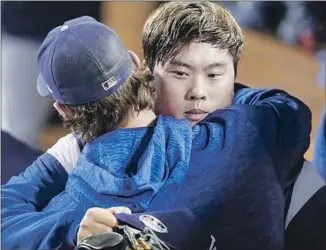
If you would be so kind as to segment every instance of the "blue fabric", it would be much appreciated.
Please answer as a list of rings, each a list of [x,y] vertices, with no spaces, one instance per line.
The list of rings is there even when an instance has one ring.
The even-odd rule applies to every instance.
[[[289,181],[288,177],[294,165],[301,161],[309,145],[309,136],[311,129],[311,112],[303,103],[281,91],[275,90],[255,90],[243,87],[238,90],[235,101],[240,104],[214,113],[194,128],[189,167],[182,188],[175,188],[183,181],[179,178],[161,178],[162,186],[156,180],[150,183],[144,193],[145,199],[152,199],[147,211],[169,210],[180,207],[188,207],[214,235],[217,239],[219,249],[281,249],[283,244],[284,219],[284,193],[288,186]],[[59,246],[73,248],[79,223],[87,207],[69,206],[59,209],[59,205],[55,205],[55,199],[68,203],[68,197],[74,204],[78,204],[78,198],[69,196],[63,192],[67,178],[67,173],[54,158],[45,154],[23,174],[10,180],[8,184],[2,187],[2,244],[5,249],[21,248],[28,249],[53,249]],[[119,139],[109,145],[115,153],[124,152],[123,144],[127,142],[128,148],[140,158],[150,149],[141,147],[138,140],[133,148],[133,141],[124,141],[119,135]],[[183,171],[183,166],[173,163],[184,159],[187,143],[182,147],[177,146],[164,149],[172,155],[167,161],[174,170],[179,169]],[[129,154],[116,165],[112,165],[114,171],[118,168],[124,170],[110,178],[124,177],[124,171],[137,175],[138,165],[131,166],[132,159]],[[155,129],[147,128],[148,134],[139,129],[140,137],[149,141],[155,133]],[[85,187],[76,186],[76,194],[79,187],[87,190],[104,191],[85,182],[93,179],[84,178]],[[108,207],[103,192],[93,202],[103,202],[102,207]],[[172,122],[164,140],[169,140],[176,126]],[[131,202],[139,205],[139,194],[136,189],[131,189],[136,192],[134,197],[130,197]],[[96,162],[97,171],[109,170],[107,166],[103,166]],[[43,209],[53,197],[59,194],[66,197],[53,199],[46,209]],[[117,133],[130,133],[132,130],[118,130]],[[98,179],[104,183],[104,187],[108,188],[105,178]],[[177,135],[188,128],[179,127]],[[93,162],[97,154],[88,154]],[[113,195],[108,195],[110,202],[115,200]],[[86,205],[91,206],[93,201],[87,201]],[[177,145],[185,143],[176,139]],[[123,197],[117,197],[124,203]],[[158,157],[162,160],[160,154],[151,159]],[[75,173],[74,179],[80,178]],[[111,190],[105,190],[110,194]]]
[[[173,249],[184,249],[188,250],[193,249],[203,249],[212,250],[216,243],[214,238],[210,234],[207,230],[207,228],[203,227],[198,219],[189,209],[185,208],[179,209],[166,211],[152,212],[145,213],[153,216],[161,221],[165,225],[167,229],[167,233],[162,233],[156,232],[157,236]],[[140,230],[143,230],[145,226],[138,218],[143,214],[125,214],[121,213],[116,215],[117,218],[120,223],[130,225],[130,226]]]
[[[181,190],[176,207],[188,206],[217,239],[219,249],[283,249],[284,243],[284,227],[285,205],[291,184],[297,176],[292,174],[295,167],[302,162],[304,154],[309,146],[309,136],[311,129],[311,113],[307,106],[298,100],[281,91],[273,90],[264,90],[258,91],[253,95],[249,88],[240,89],[235,101],[248,103],[249,105],[234,106],[235,110],[229,109],[215,112],[200,123],[201,128],[194,139],[189,168],[184,186]],[[196,125],[195,132],[199,129]],[[202,138],[210,138],[206,141]]]
[[[86,147],[97,145],[99,141],[95,141],[84,148],[88,163],[91,158],[98,168],[91,164],[87,169],[81,161],[75,170],[81,182],[70,182],[70,178],[78,180],[74,174],[69,178],[65,194],[61,194],[57,199],[53,199],[45,211],[53,209],[72,209],[79,206],[85,208],[95,206],[105,207],[127,205],[133,212],[171,210],[182,207],[188,207],[214,235],[221,249],[282,249],[284,242],[284,212],[285,200],[284,195],[287,184],[287,178],[293,166],[300,162],[309,145],[309,137],[311,126],[311,113],[305,105],[283,92],[278,91],[278,99],[274,96],[273,100],[267,97],[275,94],[275,90],[263,90],[254,99],[245,88],[242,95],[252,98],[249,105],[238,104],[225,110],[217,110],[192,130],[193,145],[186,150],[179,145],[191,144],[190,139],[186,144],[181,132],[185,129],[183,124],[181,130],[176,127],[179,121],[168,118],[172,123],[173,132],[179,135],[178,146],[166,151],[158,147],[155,153],[160,160],[152,161],[152,157],[148,157],[146,149],[143,154],[150,160],[150,165],[162,170],[165,161],[160,157],[161,153],[168,159],[177,160],[175,150],[179,147],[182,156],[191,154],[188,172],[185,168],[181,173],[185,180],[173,182],[162,181],[158,190],[151,187],[152,181],[136,182],[134,187],[127,180],[125,187],[115,178],[124,178],[131,156],[124,151],[120,154],[118,149],[123,148],[135,155],[134,145],[138,148],[140,144],[131,139],[137,131],[142,137],[149,128],[120,130],[108,134],[99,140],[106,147],[96,146],[95,154]],[[151,139],[165,141],[167,137],[157,136],[154,131]],[[143,169],[137,167],[137,175],[143,176]],[[160,116],[155,129],[160,129]],[[119,135],[120,141],[115,140],[113,136]],[[148,167],[146,172],[151,172],[153,167]],[[143,194],[143,187],[148,188]],[[237,241],[232,240],[237,234]],[[144,144],[151,145],[150,140]],[[189,126],[186,130],[191,134]]]
[[[218,249],[282,249],[283,244],[284,224],[283,218],[284,214],[284,193],[276,174],[276,168],[256,128],[244,116],[241,112],[230,111],[223,111],[228,118],[228,122],[223,121],[224,127],[217,129],[210,123],[205,124],[207,132],[202,131],[197,137],[204,137],[203,133],[211,135],[209,144],[203,144],[193,148],[189,168],[184,186],[181,190],[178,202],[173,208],[187,206],[201,221],[217,240]],[[232,124],[242,124],[239,126],[232,126]],[[219,149],[214,150],[214,144]]]
[[[34,163],[18,176],[12,177],[7,184],[1,187],[1,217],[2,249],[72,249],[75,244],[76,235],[79,224],[85,212],[81,209],[44,212],[41,210],[48,204],[51,199],[63,191],[67,181],[68,175],[66,171],[58,161],[48,153],[43,153]],[[38,240],[33,240],[36,236]]]
[[[315,144],[313,160],[313,163],[319,173],[323,178],[326,182],[326,106],[324,106],[323,114],[317,131]]]
[[[178,190],[183,183],[188,169],[192,142],[192,131],[190,123],[185,120],[181,121],[168,117],[159,116],[155,128],[120,129],[106,134],[86,144],[76,166],[69,176],[65,191],[50,202],[45,211],[66,209],[76,207],[84,207],[85,209],[96,206],[102,207],[127,206],[134,212],[141,212],[147,210],[154,196],[159,192],[178,194]],[[159,203],[161,210],[175,199],[169,199]]]
[[[319,173],[326,182],[326,105],[324,105],[324,107],[321,119],[317,130],[316,137],[313,159],[313,161],[314,165]],[[324,49],[319,51],[316,55],[316,58],[319,64],[320,70],[318,77],[318,84],[324,88],[323,90],[326,96],[326,49]]]

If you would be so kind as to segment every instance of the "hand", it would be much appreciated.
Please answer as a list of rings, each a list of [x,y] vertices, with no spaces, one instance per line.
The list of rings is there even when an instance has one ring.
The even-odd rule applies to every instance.
[[[88,237],[92,235],[101,233],[110,232],[118,225],[117,218],[113,215],[120,213],[124,213],[131,214],[130,208],[124,207],[114,207],[106,209],[101,208],[97,207],[94,207],[87,210],[80,224],[77,235],[77,244],[79,244],[83,238]]]

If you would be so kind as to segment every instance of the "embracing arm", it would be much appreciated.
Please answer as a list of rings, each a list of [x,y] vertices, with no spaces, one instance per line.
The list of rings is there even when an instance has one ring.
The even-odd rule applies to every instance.
[[[28,205],[30,211],[38,211],[44,208],[52,198],[64,190],[69,173],[75,165],[80,152],[79,146],[77,140],[72,133],[62,138],[57,141],[57,143],[41,156],[21,174],[10,179],[7,184],[2,186],[2,207],[5,209],[15,205],[22,204]]]
[[[32,236],[30,233],[35,231],[42,220],[46,222],[43,227],[39,227],[40,233],[45,233],[48,226],[53,225],[53,229],[59,220],[58,215],[62,220],[69,221],[72,215],[68,212],[60,214],[60,212],[54,213],[40,212],[48,203],[51,199],[64,190],[68,177],[68,173],[75,163],[74,159],[78,157],[77,142],[73,142],[71,134],[59,140],[47,153],[41,156],[19,176],[11,178],[7,184],[2,186],[2,191],[1,200],[2,206],[1,217],[2,226],[3,244],[9,248],[15,248],[14,246],[18,244],[17,240],[22,237],[20,241],[27,241],[23,244],[29,244]],[[34,247],[24,247],[22,248],[35,249]]]
[[[290,95],[283,90],[275,89],[261,89],[249,88],[238,84],[234,99],[234,104],[247,104],[255,107],[258,113],[265,108],[258,108],[269,106],[273,108],[278,119],[274,121],[274,124],[279,126],[275,132],[280,141],[279,144],[275,143],[270,145],[271,146],[291,145],[301,141],[310,141],[311,123],[312,117],[310,109],[301,101],[295,97]],[[263,132],[270,132],[269,129],[273,127],[266,122],[262,122],[261,114],[254,117],[260,118],[259,124]]]
[[[309,147],[310,143],[311,123],[312,117],[310,109],[300,100],[279,89],[256,89],[248,88],[242,85],[237,85],[238,89],[235,95],[234,104],[247,104],[253,111],[248,113],[251,119],[258,127],[265,145],[273,161],[278,176],[282,184],[286,185],[286,180],[292,169],[294,173],[298,172],[292,168],[303,162],[305,153]],[[267,112],[268,109],[274,112]]]
[[[2,221],[2,245],[3,249],[73,249],[76,243],[76,237],[80,222],[85,212],[85,211],[68,210],[60,211],[34,212],[27,212],[25,207],[23,205],[15,206],[16,214],[8,217]]]

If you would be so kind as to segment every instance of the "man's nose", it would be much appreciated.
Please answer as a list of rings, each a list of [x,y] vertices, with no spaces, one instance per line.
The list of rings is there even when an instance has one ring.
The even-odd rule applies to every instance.
[[[205,87],[204,82],[199,79],[195,79],[197,80],[194,80],[190,87],[188,92],[187,95],[187,99],[190,100],[194,101],[197,100],[205,100],[207,99],[207,95]]]

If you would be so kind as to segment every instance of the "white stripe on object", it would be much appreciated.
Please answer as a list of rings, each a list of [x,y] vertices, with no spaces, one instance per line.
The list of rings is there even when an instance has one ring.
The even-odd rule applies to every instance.
[[[60,163],[66,170],[68,174],[72,171],[72,169],[76,166],[77,160],[80,154],[80,149],[77,140],[73,134],[69,134],[59,139],[54,146],[47,150],[47,152],[57,159]]]

